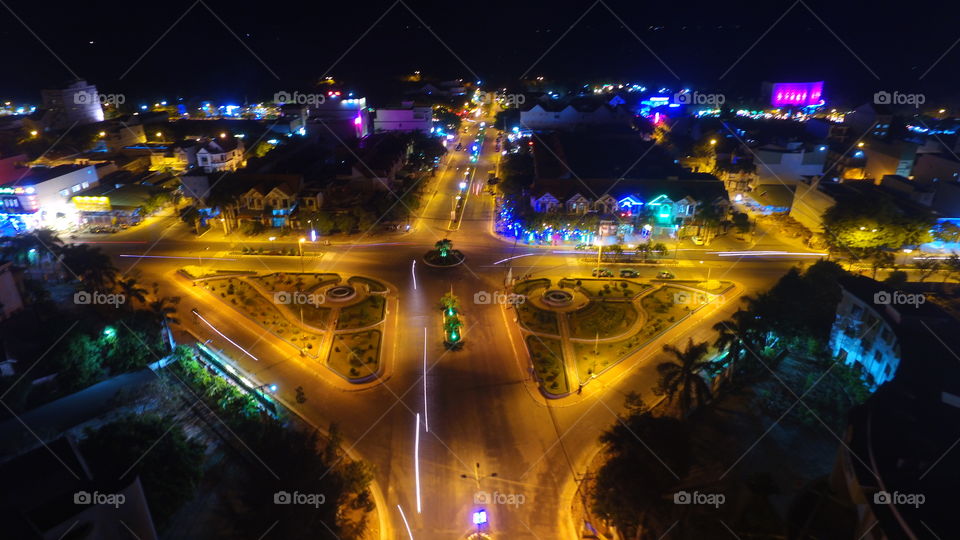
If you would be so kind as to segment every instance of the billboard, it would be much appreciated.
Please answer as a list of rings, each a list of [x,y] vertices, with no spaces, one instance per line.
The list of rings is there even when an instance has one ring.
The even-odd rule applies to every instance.
[[[771,105],[776,107],[791,106],[805,106],[818,105],[822,102],[823,81],[817,81],[815,82],[803,82],[797,83],[791,82],[773,83],[771,95]]]

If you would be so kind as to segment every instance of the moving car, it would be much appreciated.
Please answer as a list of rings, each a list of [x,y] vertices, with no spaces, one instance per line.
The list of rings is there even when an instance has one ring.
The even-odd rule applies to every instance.
[[[639,273],[636,270],[627,268],[628,269],[621,269],[619,273],[620,277],[625,278],[635,278],[639,277]]]
[[[657,278],[662,279],[672,279],[676,276],[674,274],[668,271],[661,271],[657,273]]]
[[[613,277],[613,273],[609,270],[605,268],[601,268],[599,269],[594,269],[592,272],[592,276],[597,277]]]
[[[701,237],[697,236],[693,236],[690,241],[696,245],[700,246],[704,245],[704,241]]]

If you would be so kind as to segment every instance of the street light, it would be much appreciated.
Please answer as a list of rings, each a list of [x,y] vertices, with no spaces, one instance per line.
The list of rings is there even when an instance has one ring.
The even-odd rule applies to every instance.
[[[298,241],[299,254],[300,258],[301,273],[305,272],[304,271],[303,254],[303,244],[306,240],[306,238],[302,237],[300,237]]]
[[[278,385],[274,383],[266,383],[260,385],[253,388],[253,392],[257,392],[260,391],[263,395],[262,389],[266,388],[269,393],[274,394],[278,391]]]

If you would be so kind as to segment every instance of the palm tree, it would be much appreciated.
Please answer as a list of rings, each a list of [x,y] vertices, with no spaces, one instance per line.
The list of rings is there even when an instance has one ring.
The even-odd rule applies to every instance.
[[[159,295],[159,284],[153,283],[153,300],[147,304],[147,309],[153,317],[161,326],[161,332],[166,338],[172,352],[175,345],[172,334],[169,327],[170,324],[179,324],[179,320],[175,317],[176,311],[176,307],[180,301],[180,297],[167,297]]]
[[[444,319],[444,333],[451,338],[450,341],[459,341],[459,330],[463,325],[462,321],[457,316],[451,316]]]
[[[439,251],[441,258],[446,258],[451,250],[452,250],[453,244],[451,240],[446,238],[443,238],[435,243],[435,249]]]
[[[83,281],[85,285],[95,289],[104,290],[108,289],[110,285],[114,283],[117,277],[118,269],[112,264],[111,259],[98,248],[92,248],[84,244],[63,246],[61,256],[61,264],[74,276]]]
[[[688,342],[686,349],[682,351],[672,345],[664,345],[663,350],[675,358],[675,362],[663,362],[656,367],[660,375],[660,380],[656,392],[660,395],[666,395],[669,401],[678,396],[678,402],[680,417],[685,417],[695,408],[700,406],[708,400],[711,396],[710,386],[700,373],[703,369],[708,367],[713,361],[704,359],[709,351],[709,344],[705,342],[694,344],[692,338]]]
[[[727,351],[728,365],[728,373],[732,374],[745,371],[753,363],[747,362],[740,362],[754,355],[764,354],[761,341],[758,336],[759,331],[753,313],[745,310],[737,310],[729,320],[716,323],[713,328],[718,334],[713,346],[720,351]]]
[[[120,294],[124,295],[125,299],[124,305],[129,309],[132,310],[132,300],[136,300],[142,304],[145,302],[147,290],[139,286],[138,282],[135,278],[131,277],[125,279],[121,278],[116,281],[115,285]]]
[[[441,304],[445,311],[451,314],[455,312],[459,309],[460,305],[459,298],[451,292],[447,292],[442,296],[440,300]]]
[[[649,251],[653,254],[658,257],[662,257],[666,254],[667,250],[667,246],[662,242],[658,242],[653,244],[649,247]]]
[[[713,204],[707,204],[697,209],[696,218],[696,222],[700,228],[700,235],[704,241],[704,245],[709,245],[713,234],[720,225],[725,216],[722,210],[717,206]]]

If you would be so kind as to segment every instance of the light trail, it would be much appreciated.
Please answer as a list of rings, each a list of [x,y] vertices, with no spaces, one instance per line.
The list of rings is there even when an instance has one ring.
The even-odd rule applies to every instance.
[[[414,290],[417,290],[417,285],[415,269],[416,267],[416,260],[414,259],[412,263],[411,271],[413,282],[413,286]]]
[[[536,255],[536,253],[530,253],[526,254],[523,254],[510,257],[497,261],[491,264],[495,265],[508,261],[519,258],[534,255]]]
[[[195,260],[199,258],[195,256],[168,256],[146,255],[120,254],[119,257],[130,258],[145,258],[168,259],[186,259]],[[230,258],[206,257],[202,257],[203,259],[212,260],[235,261],[238,259]]]
[[[423,403],[424,411],[425,432],[429,432],[428,408],[427,399],[427,328],[424,326],[423,355],[423,395],[424,401]]]
[[[77,244],[146,244],[148,241],[117,241],[104,240],[100,241],[74,241],[70,243]]]
[[[212,329],[219,335],[228,341],[254,360],[259,362],[259,359],[228,337],[221,332],[214,326],[202,316],[199,313],[195,308],[191,311],[195,315]]]
[[[417,510],[418,515],[422,512],[421,495],[420,470],[419,454],[420,436],[420,414],[417,412],[416,417],[415,446],[415,466],[416,488]]]
[[[708,252],[707,255],[717,255],[722,257],[735,256],[807,256],[818,257],[827,256],[827,253],[809,252],[797,252],[775,251],[722,251],[720,252]]]
[[[409,539],[413,540],[413,537],[410,526],[408,522],[402,507],[398,504],[397,506],[406,529]]]

